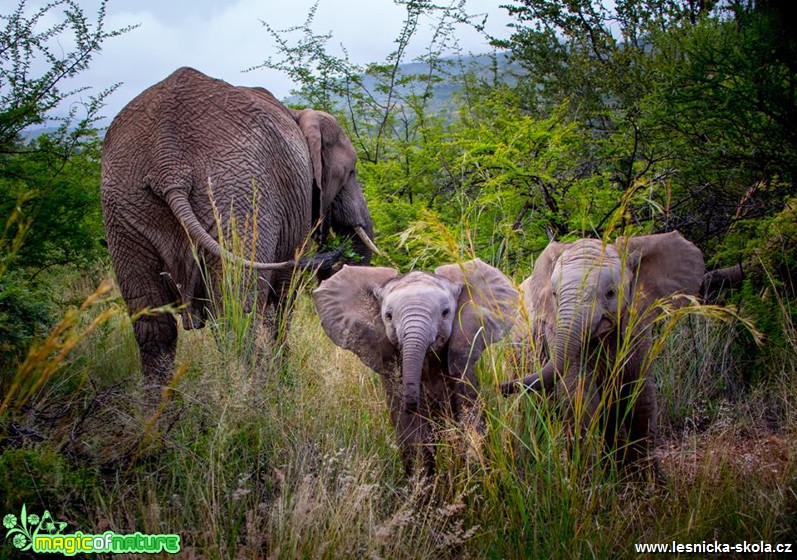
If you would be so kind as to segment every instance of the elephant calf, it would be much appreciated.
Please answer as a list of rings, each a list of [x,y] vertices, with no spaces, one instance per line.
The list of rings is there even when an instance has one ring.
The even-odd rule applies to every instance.
[[[392,422],[396,428],[407,474],[411,474],[420,460],[428,476],[434,473],[434,454],[432,448],[432,422],[435,418],[449,417],[479,426],[478,383],[473,372],[475,365],[486,346],[503,338],[513,323],[518,307],[518,294],[512,284],[501,272],[476,258],[468,263],[440,266],[434,273],[412,272],[400,276],[394,268],[345,267],[312,292],[324,331],[334,343],[357,354],[364,363],[379,374],[385,390]]]
[[[657,404],[649,354],[652,344],[652,322],[661,311],[658,301],[679,294],[697,294],[704,274],[704,261],[701,251],[677,232],[618,239],[614,245],[595,239],[581,239],[572,243],[552,242],[537,259],[533,273],[521,286],[524,304],[530,320],[530,332],[523,333],[540,344],[547,360],[541,370],[523,379],[502,384],[502,392],[506,395],[522,389],[554,391],[555,395],[569,404],[570,415],[579,414],[583,429],[599,419],[607,450],[617,454],[620,465],[649,461],[657,476],[662,478],[653,452],[657,423]],[[675,298],[668,303],[673,307],[685,304],[686,298]],[[584,403],[581,411],[576,411],[576,403]]]

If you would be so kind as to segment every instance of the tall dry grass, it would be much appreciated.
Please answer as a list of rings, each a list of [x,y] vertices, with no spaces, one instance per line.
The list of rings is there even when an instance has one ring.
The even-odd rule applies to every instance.
[[[664,488],[625,479],[601,453],[596,441],[574,448],[570,429],[555,401],[537,395],[502,399],[496,385],[516,374],[509,340],[486,351],[477,373],[483,388],[486,431],[480,438],[451,428],[438,447],[438,476],[428,481],[406,480],[377,375],[325,338],[308,295],[313,283],[300,275],[289,314],[278,320],[285,334],[275,343],[271,334],[251,327],[251,306],[231,301],[243,315],[225,324],[255,349],[228,344],[210,329],[180,332],[173,397],[158,422],[142,410],[142,382],[129,318],[115,314],[84,333],[67,354],[38,354],[25,387],[3,397],[16,404],[11,435],[7,416],[0,448],[0,503],[9,513],[26,502],[29,510],[50,510],[56,518],[68,520],[70,530],[181,534],[184,558],[635,558],[634,542],[773,541],[795,540],[797,500],[795,346],[784,349],[765,386],[746,388],[738,385],[739,357],[733,354],[733,328],[698,313],[666,328],[655,364],[665,436],[658,449],[669,480]],[[82,324],[93,326],[102,312],[81,310]],[[232,290],[225,297],[233,299],[250,295]],[[61,356],[56,367],[48,370],[52,356]],[[14,555],[5,545],[0,558]]]

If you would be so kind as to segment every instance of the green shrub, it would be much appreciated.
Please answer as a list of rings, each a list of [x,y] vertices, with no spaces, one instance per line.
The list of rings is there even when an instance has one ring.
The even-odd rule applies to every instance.
[[[0,278],[0,371],[9,372],[13,370],[15,365],[23,356],[30,343],[36,338],[44,335],[53,323],[51,315],[52,309],[52,303],[48,294],[25,283],[19,278],[19,274],[9,273],[4,278]]]
[[[34,509],[38,511],[49,510],[58,512],[57,517],[63,518],[73,506],[85,503],[85,500],[98,483],[90,470],[84,467],[74,465],[67,458],[48,446],[44,445],[39,447],[25,448],[7,448],[0,453],[0,509],[3,513],[18,512],[24,503],[30,511]]]

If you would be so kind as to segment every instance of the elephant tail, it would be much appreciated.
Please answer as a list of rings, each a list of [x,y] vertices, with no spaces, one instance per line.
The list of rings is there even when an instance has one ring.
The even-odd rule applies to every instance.
[[[298,262],[293,260],[274,263],[267,263],[249,260],[238,256],[223,248],[203,227],[192,208],[186,194],[183,190],[175,188],[168,191],[165,195],[165,200],[191,240],[209,254],[219,258],[223,258],[257,270],[291,270],[296,267]],[[304,264],[302,259],[298,264],[300,267]]]

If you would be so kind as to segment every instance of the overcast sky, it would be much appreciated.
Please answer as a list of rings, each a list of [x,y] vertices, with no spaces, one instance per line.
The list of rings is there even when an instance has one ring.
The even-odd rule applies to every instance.
[[[102,113],[111,118],[133,97],[181,66],[191,66],[210,75],[237,85],[258,85],[268,88],[280,99],[289,95],[292,85],[286,76],[276,71],[260,69],[249,72],[243,70],[260,64],[270,56],[276,56],[273,40],[259,20],[267,21],[276,30],[303,24],[314,0],[110,0],[107,11],[108,30],[140,23],[137,28],[119,37],[107,40],[87,71],[79,75],[78,84],[92,86],[96,91],[117,82],[124,83],[109,99]],[[404,7],[395,5],[393,0],[320,0],[313,26],[315,34],[332,33],[334,38],[327,44],[335,48],[341,43],[345,46],[352,61],[358,64],[383,61],[392,50],[406,13]],[[505,37],[510,33],[506,26],[510,20],[505,9],[498,7],[507,0],[466,0],[466,9],[469,13],[488,14],[487,31],[494,36]],[[463,26],[456,34],[464,53],[483,53],[491,50],[484,37]],[[432,20],[426,19],[411,43],[408,60],[422,53],[428,42]],[[95,13],[98,0],[77,0],[89,15]],[[17,5],[18,0],[0,0],[3,12],[7,13]],[[30,6],[40,5],[42,1],[28,0]],[[449,4],[452,0],[439,0],[438,4]]]

